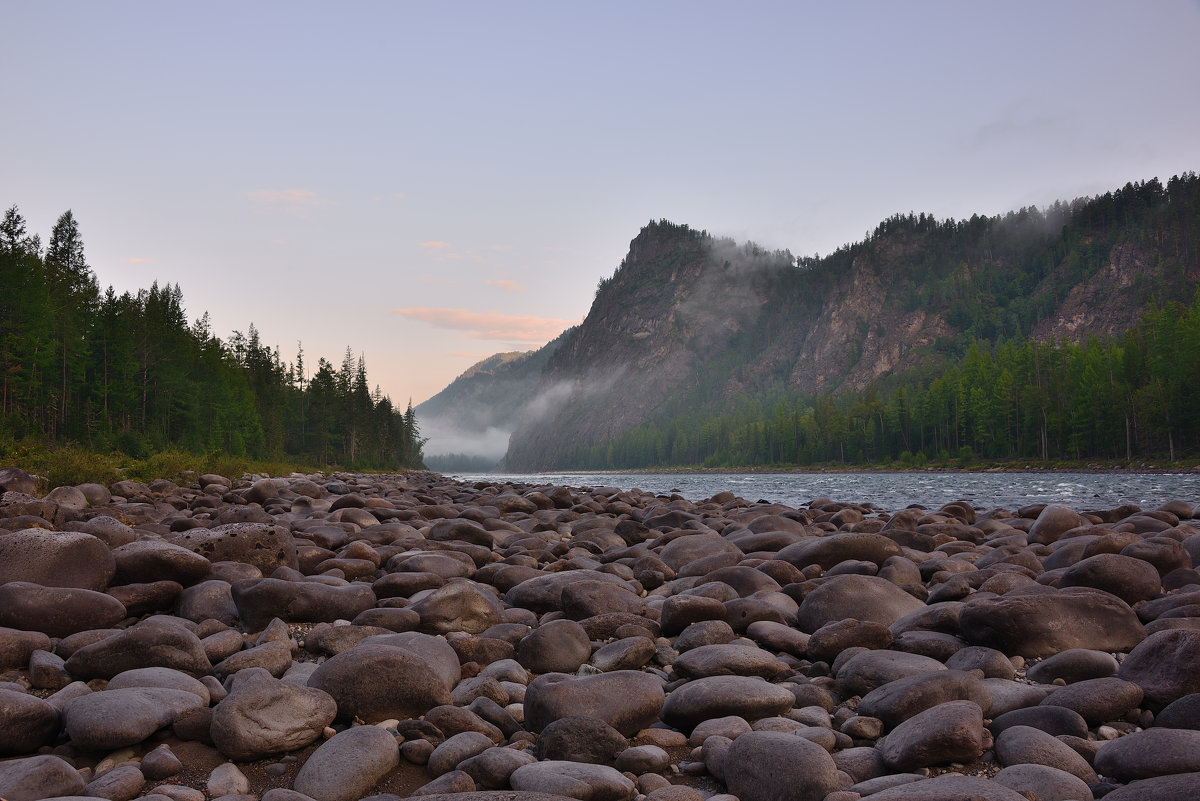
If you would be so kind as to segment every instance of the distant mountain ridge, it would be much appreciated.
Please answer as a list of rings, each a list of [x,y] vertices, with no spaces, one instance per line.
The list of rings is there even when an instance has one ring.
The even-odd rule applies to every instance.
[[[513,368],[483,363],[448,387],[438,405],[423,404],[416,413],[448,422],[447,410],[470,399],[488,404],[495,429],[513,428],[504,467],[519,471],[572,468],[579,452],[599,448],[635,428],[695,414],[716,415],[735,407],[742,399],[865,390],[914,371],[936,372],[962,359],[972,344],[1022,340],[1083,342],[1090,336],[1117,336],[1132,328],[1152,304],[1191,301],[1200,281],[1200,181],[1190,172],[1163,185],[1157,180],[1136,183],[1099,197],[959,221],[910,214],[888,217],[869,237],[825,257],[795,258],[787,251],[772,252],[662,220],[644,226],[613,276],[602,281],[586,320]],[[519,372],[522,382],[537,376],[536,388],[513,382]]]

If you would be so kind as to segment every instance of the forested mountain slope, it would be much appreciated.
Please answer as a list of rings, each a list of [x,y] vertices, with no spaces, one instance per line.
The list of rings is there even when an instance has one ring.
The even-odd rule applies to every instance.
[[[512,436],[505,466],[511,470],[653,466],[671,464],[791,464],[827,461],[885,461],[967,453],[1002,458],[1117,458],[1200,448],[1194,389],[1200,376],[1200,339],[1188,350],[1191,320],[1200,315],[1168,304],[1191,304],[1200,281],[1200,179],[1190,172],[1167,182],[1144,181],[1101,196],[995,216],[956,221],[909,214],[886,219],[866,239],[821,258],[769,252],[660,220],[644,227],[613,277],[602,281],[587,319],[559,340],[542,373],[533,407]]]

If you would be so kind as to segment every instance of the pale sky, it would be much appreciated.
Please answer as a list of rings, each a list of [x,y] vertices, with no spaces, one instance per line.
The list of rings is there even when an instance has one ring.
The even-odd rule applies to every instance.
[[[0,0],[0,206],[17,205],[44,242],[58,214],[73,209],[100,284],[133,291],[156,281],[180,284],[190,319],[207,310],[220,337],[253,324],[290,361],[301,341],[310,372],[321,355],[338,364],[346,347],[366,357],[369,377],[400,405],[432,396],[472,363],[495,352],[536,348],[586,315],[598,280],[612,273],[643,224],[661,218],[799,254],[825,253],[856,240],[892,213],[914,211],[959,218],[1104,192],[1132,181],[1200,169],[1200,4],[1197,0],[1030,2],[169,2]]]

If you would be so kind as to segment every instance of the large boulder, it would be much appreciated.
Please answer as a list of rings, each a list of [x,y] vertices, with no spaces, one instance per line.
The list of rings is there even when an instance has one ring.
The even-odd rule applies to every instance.
[[[664,702],[663,683],[651,674],[633,670],[622,670],[590,676],[578,676],[556,673],[541,675],[528,685],[524,698],[525,725],[531,731],[537,733],[556,720],[576,716],[586,716],[602,720],[628,738],[657,721]]]
[[[0,796],[8,801],[35,801],[39,799],[77,796],[83,793],[85,783],[79,772],[70,764],[58,756],[39,755],[0,762]]]
[[[740,676],[714,676],[689,681],[672,690],[662,708],[662,718],[667,724],[688,732],[704,720],[735,715],[750,721],[786,714],[793,707],[796,697],[786,688],[771,684],[760,678]]]
[[[309,678],[308,686],[325,692],[336,701],[338,718],[350,720],[357,718],[371,724],[391,718],[416,718],[436,706],[450,703],[453,685],[441,680],[428,661],[408,650],[393,646],[361,644],[332,657],[320,665]]]
[[[66,670],[73,676],[86,680],[98,678],[108,679],[127,670],[149,667],[167,667],[195,676],[203,676],[211,671],[212,666],[198,637],[182,626],[159,622],[154,618],[149,618],[135,626],[76,650],[66,661]]]
[[[43,633],[52,637],[65,637],[79,632],[111,627],[126,617],[126,608],[120,601],[108,594],[92,590],[58,586],[46,586],[20,581],[13,581],[0,586],[0,626]],[[7,538],[0,537],[0,542]]]
[[[333,697],[320,689],[299,686],[274,679],[264,672],[249,670],[244,679],[240,674],[235,680],[233,689],[213,710],[210,730],[213,743],[229,759],[241,762],[252,761],[296,750],[314,742],[337,715],[337,706]]]
[[[476,635],[501,622],[503,605],[491,589],[467,579],[452,579],[408,607],[420,616],[420,631],[435,634],[444,634],[452,632],[465,632]]]
[[[889,626],[906,615],[924,608],[924,603],[889,581],[875,576],[846,574],[835,576],[825,581],[805,596],[797,614],[797,628],[811,634],[828,623],[850,618]]]
[[[984,742],[983,716],[980,707],[972,701],[950,701],[920,712],[899,725],[876,745],[888,766],[894,770],[907,771],[955,762],[972,762],[982,754]]]
[[[962,608],[959,619],[962,634],[970,643],[994,648],[1007,654],[1034,657],[1050,656],[1064,650],[1077,648],[1115,652],[1128,652],[1145,638],[1145,630],[1130,606],[1110,593],[1088,588],[1073,588],[1057,591],[1050,589],[1009,594],[995,598],[972,601]]]
[[[208,576],[212,568],[210,561],[190,550],[160,539],[147,538],[138,540],[115,548],[112,553],[116,566],[115,582],[122,584],[150,582],[160,580],[173,580],[186,587],[201,581]]]
[[[1153,633],[1134,648],[1121,663],[1118,676],[1139,686],[1144,694],[1145,701],[1150,708],[1157,710],[1186,695],[1200,692],[1200,630],[1173,629]]]
[[[729,747],[724,760],[725,781],[729,791],[743,801],[818,801],[839,788],[838,770],[834,760],[824,748],[804,738],[780,732],[752,731],[738,736]]]
[[[300,769],[293,783],[293,790],[317,801],[358,801],[382,778],[399,765],[399,747],[394,736],[382,728],[374,726],[356,726],[340,732],[317,748]]]
[[[72,699],[63,708],[63,725],[75,748],[84,751],[107,751],[141,743],[156,731],[174,723],[176,718],[183,713],[205,707],[203,700],[194,693],[183,690],[155,687],[134,687],[95,692]]]
[[[89,534],[78,532],[63,532],[34,528],[12,532],[0,537],[0,584],[11,582],[27,582],[48,587],[71,587],[96,591],[103,591],[113,579],[116,568],[113,555],[105,542]]]
[[[234,522],[207,528],[196,528],[173,535],[170,542],[204,556],[211,562],[231,561],[254,565],[266,576],[281,566],[298,569],[296,544],[289,530],[284,526],[252,522],[238,523]]]
[[[0,689],[0,756],[8,756],[28,754],[53,741],[59,730],[59,711],[41,698],[14,690]]]
[[[241,579],[232,584],[232,593],[243,627],[251,631],[259,631],[277,617],[286,622],[333,622],[339,619],[352,620],[360,613],[375,606],[376,598],[370,585],[358,583],[335,586],[313,581],[291,581],[273,578]]]

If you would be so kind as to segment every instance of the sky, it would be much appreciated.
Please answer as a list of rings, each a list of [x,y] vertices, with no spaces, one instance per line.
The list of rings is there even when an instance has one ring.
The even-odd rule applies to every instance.
[[[365,358],[369,379],[400,405],[433,396],[473,363],[497,352],[537,348],[586,315],[599,280],[613,273],[643,224],[659,218],[800,255],[824,254],[862,237],[888,215],[913,211],[960,219],[1101,193],[1134,181],[1200,170],[1200,0],[981,2],[480,2],[211,2],[0,0],[0,206],[16,206],[44,242],[60,213],[73,210],[99,284],[132,293],[155,282],[179,284],[190,319],[208,311],[216,336],[254,327],[291,362],[301,346],[310,375],[320,356],[340,365],[346,348]]]

